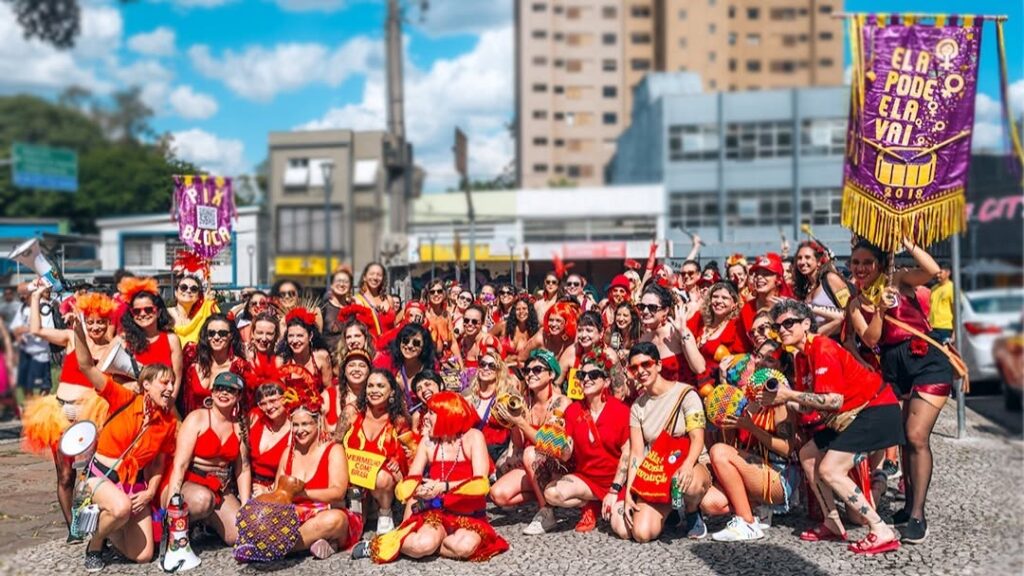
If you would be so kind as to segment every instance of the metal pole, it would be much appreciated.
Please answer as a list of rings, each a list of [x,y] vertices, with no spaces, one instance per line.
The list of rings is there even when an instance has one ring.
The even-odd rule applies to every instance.
[[[514,240],[510,240],[509,244],[510,252],[510,284],[514,289],[515,283],[515,261],[514,254],[515,244]]]
[[[331,175],[329,171],[324,173],[324,194],[325,242],[324,252],[325,260],[325,286],[329,291],[331,283],[331,270],[330,266],[331,252],[331,208],[330,204],[331,188]]]
[[[463,188],[466,194],[470,236],[469,241],[469,274],[470,278],[469,289],[475,296],[476,293],[476,259],[475,250],[476,240],[475,217],[475,212],[472,199],[472,195],[468,178],[463,178],[462,182]]]
[[[431,249],[431,269],[430,274],[431,282],[435,281],[436,265],[436,256],[435,251],[436,235],[432,234],[430,235]]]
[[[954,234],[951,241],[951,267],[953,287],[954,319],[954,337],[957,346],[962,346],[962,326],[961,322],[962,314],[961,289],[961,269],[960,234]],[[966,435],[966,405],[965,396],[962,391],[957,391],[957,439],[963,439]]]

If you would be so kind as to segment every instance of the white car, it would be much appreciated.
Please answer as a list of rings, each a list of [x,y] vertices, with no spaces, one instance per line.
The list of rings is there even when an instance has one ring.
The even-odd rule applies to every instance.
[[[968,291],[963,293],[962,320],[964,342],[959,343],[958,347],[968,368],[972,381],[987,381],[999,379],[999,372],[993,357],[993,347],[995,340],[999,338],[1010,325],[1020,321],[1024,304],[1024,288],[1008,288]]]

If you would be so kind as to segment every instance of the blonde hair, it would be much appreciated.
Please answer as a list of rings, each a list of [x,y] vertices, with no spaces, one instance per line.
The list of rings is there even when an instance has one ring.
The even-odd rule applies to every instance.
[[[481,359],[486,356],[493,358],[496,365],[495,369],[496,373],[495,389],[495,393],[498,394],[514,389],[518,392],[518,382],[510,376],[507,366],[503,359],[496,353],[488,353],[481,356]],[[479,396],[480,381],[480,372],[478,368],[466,392],[468,396],[475,398]]]

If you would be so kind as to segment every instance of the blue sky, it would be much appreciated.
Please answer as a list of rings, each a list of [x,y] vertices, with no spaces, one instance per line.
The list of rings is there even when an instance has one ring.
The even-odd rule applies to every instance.
[[[266,155],[267,131],[307,128],[384,129],[383,30],[385,0],[138,0],[124,4],[111,0],[80,0],[83,4],[83,33],[74,51],[60,52],[38,42],[23,40],[6,4],[0,1],[0,93],[29,92],[52,96],[71,84],[83,85],[101,96],[134,83],[142,86],[145,100],[156,111],[155,128],[173,133],[178,154],[212,171],[228,175],[247,172]],[[505,126],[514,116],[512,0],[434,0],[421,23],[417,0],[409,1],[406,45],[406,108],[408,132],[415,145],[418,162],[428,170],[428,189],[442,189],[452,182],[451,140],[454,126],[460,125],[470,136],[471,172],[478,177],[496,176],[512,159],[513,145]],[[1024,105],[1024,53],[1024,9],[1020,0],[928,1],[929,11],[1009,14],[1007,50],[1016,101]],[[983,48],[976,145],[995,146],[1001,141],[994,26],[986,24]],[[845,0],[846,11],[915,10],[925,3],[908,0]]]

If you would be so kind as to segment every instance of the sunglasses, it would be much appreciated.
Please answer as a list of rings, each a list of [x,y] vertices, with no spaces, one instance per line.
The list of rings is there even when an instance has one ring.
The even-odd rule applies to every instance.
[[[472,299],[471,297],[465,296],[459,296],[458,295],[457,300],[462,301],[471,301]]]
[[[513,292],[509,290],[500,290],[499,293],[499,295],[504,296],[509,296],[513,295]]]
[[[567,282],[566,285],[569,287],[578,287],[582,285],[580,282],[572,281],[571,282]]]
[[[295,291],[283,291],[279,293],[279,295],[284,298],[292,298],[297,296],[297,292]]]
[[[631,364],[625,369],[629,375],[634,377],[638,375],[641,371],[649,373],[653,367],[658,363],[654,359],[649,359],[636,364]]]
[[[481,323],[481,320],[478,319],[464,318],[463,321],[464,324],[473,325],[477,325]]]
[[[771,326],[777,331],[784,329],[788,331],[792,329],[795,325],[800,323],[805,320],[802,318],[797,318],[793,317],[785,320],[779,323],[775,323]]]
[[[259,300],[261,301],[252,302],[250,303],[250,307],[254,309],[262,309],[267,307],[268,306],[268,302],[264,300]]]
[[[423,340],[418,338],[406,338],[401,341],[402,346],[407,346],[411,348],[419,348],[423,346]]]
[[[555,280],[545,280],[545,285],[557,285],[559,281]]]
[[[587,371],[578,371],[577,373],[581,381],[583,381],[603,379],[607,377],[606,371],[599,369],[594,369]]]
[[[144,306],[142,307],[137,307],[132,309],[132,314],[134,317],[147,316],[155,314],[158,309],[154,306]]]
[[[176,287],[178,292],[195,294],[199,293],[200,289],[199,285],[185,284],[180,284]]]
[[[642,303],[637,305],[638,311],[642,313],[647,312],[653,313],[658,312],[662,308],[660,304],[646,304]]]
[[[222,330],[208,330],[206,335],[210,338],[218,337],[219,338],[228,338],[231,333],[227,328]]]
[[[266,406],[270,406],[281,403],[284,397],[278,394],[273,396],[266,397],[258,402],[258,406],[262,407]]]
[[[492,361],[483,361],[478,363],[478,368],[481,370],[493,370],[497,368],[497,364]]]
[[[524,368],[523,371],[524,375],[527,374],[539,375],[542,373],[550,370],[548,367],[540,365],[536,365]]]
[[[212,386],[212,392],[217,393],[222,393],[226,392],[234,395],[238,393],[238,390],[235,388],[227,386],[218,386]]]
[[[765,335],[769,334],[772,328],[770,324],[766,323],[753,328],[752,331],[753,333],[761,335]]]
[[[441,288],[437,288],[429,290],[429,294],[443,294],[445,289]]]
[[[698,271],[691,270],[689,271],[683,271],[682,273],[683,275],[688,277],[697,276],[701,273]]]

